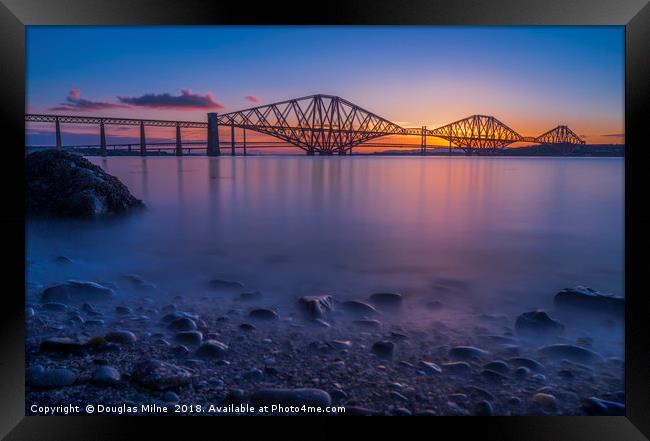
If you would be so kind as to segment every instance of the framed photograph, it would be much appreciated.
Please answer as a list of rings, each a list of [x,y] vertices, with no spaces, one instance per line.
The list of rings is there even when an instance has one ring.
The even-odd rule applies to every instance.
[[[7,440],[92,439],[187,436],[192,429],[229,431],[231,439],[249,438],[248,430],[266,426],[291,438],[337,437],[342,416],[369,430],[401,436],[414,424],[463,437],[508,440],[645,440],[650,433],[649,356],[643,258],[647,244],[647,217],[643,217],[644,141],[648,103],[650,5],[645,1],[350,2],[327,3],[315,15],[303,5],[253,5],[163,1],[2,0],[2,80],[7,159],[4,177],[8,203],[2,220],[8,239],[5,282],[0,433]],[[294,418],[327,417],[320,430],[298,430]]]

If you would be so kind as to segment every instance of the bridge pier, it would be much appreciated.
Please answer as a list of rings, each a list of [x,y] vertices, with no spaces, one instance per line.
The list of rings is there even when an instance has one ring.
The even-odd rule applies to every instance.
[[[107,149],[105,131],[104,121],[100,119],[100,152],[101,156],[107,156]]]
[[[427,149],[426,142],[426,126],[422,126],[421,141],[421,153],[422,155],[426,155],[426,147]]]
[[[55,122],[56,143],[56,145],[57,149],[61,149],[62,147],[61,135],[61,131],[59,119],[60,118],[56,117]]]
[[[182,149],[181,128],[179,123],[177,123],[176,126],[176,148],[175,152],[176,156],[182,156],[183,154]]]
[[[306,152],[306,153],[308,156],[312,156],[315,155],[315,151],[312,149],[308,149]]]
[[[247,129],[243,128],[243,155],[246,156],[247,154],[247,149],[246,151],[247,146],[246,145],[246,130]]]
[[[145,131],[144,122],[140,120],[140,155],[145,157],[146,153],[146,144]]]
[[[212,112],[208,114],[207,139],[207,156],[220,156],[219,134],[218,131],[218,117],[217,113]]]
[[[235,156],[235,127],[234,122],[235,121],[231,122],[231,156]]]

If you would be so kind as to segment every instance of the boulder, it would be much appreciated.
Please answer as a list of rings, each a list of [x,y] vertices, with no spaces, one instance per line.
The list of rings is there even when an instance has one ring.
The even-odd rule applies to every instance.
[[[625,310],[625,301],[623,297],[616,296],[602,293],[584,286],[577,286],[573,288],[566,288],[557,293],[554,298],[554,305],[558,310],[570,312],[588,312],[623,318]]]
[[[311,295],[298,298],[298,306],[310,319],[320,319],[324,318],[326,314],[334,310],[332,296],[328,295]]]
[[[386,292],[372,294],[369,299],[371,303],[381,308],[396,308],[401,306],[403,298],[401,294],[398,293]]]
[[[564,359],[578,363],[585,364],[590,364],[605,360],[600,354],[590,350],[579,346],[568,344],[556,344],[552,345],[546,346],[538,349],[538,353],[543,357],[554,360],[564,360]]]
[[[545,311],[539,310],[526,312],[518,317],[515,323],[515,328],[518,334],[528,337],[546,338],[550,337],[554,337],[564,332],[564,325],[550,317]]]
[[[44,290],[41,295],[41,300],[44,302],[77,303],[92,301],[108,301],[112,299],[115,293],[112,289],[94,282],[73,280],[68,280],[67,282],[49,287]]]
[[[131,195],[127,187],[115,177],[106,173],[98,166],[94,165],[81,156],[61,150],[50,149],[30,153],[25,160],[25,168],[27,184],[27,210],[28,214],[82,217],[94,217],[104,215],[123,213],[129,210],[145,208],[143,202]]]

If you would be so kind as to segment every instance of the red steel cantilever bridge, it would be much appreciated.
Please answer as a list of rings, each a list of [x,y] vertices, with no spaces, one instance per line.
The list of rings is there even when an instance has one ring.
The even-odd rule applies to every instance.
[[[174,121],[65,115],[26,114],[25,119],[32,122],[54,122],[56,126],[56,144],[61,147],[61,123],[96,124],[100,126],[100,146],[102,155],[106,155],[105,125],[135,125],[140,127],[140,153],[146,154],[145,126],[176,127],[176,155],[182,155],[181,128],[207,128],[207,153],[211,156],[221,155],[218,126],[227,126],[231,127],[231,153],[235,152],[235,128],[243,129],[245,146],[245,131],[250,130],[272,136],[304,150],[309,156],[314,154],[331,155],[337,153],[341,155],[351,154],[353,148],[370,140],[389,135],[412,135],[421,137],[421,149],[426,150],[426,138],[430,136],[448,140],[450,148],[459,148],[468,153],[490,153],[498,151],[513,143],[520,142],[530,142],[551,145],[574,146],[586,143],[565,125],[558,126],[536,137],[523,136],[494,117],[485,115],[474,115],[434,129],[420,128],[404,128],[392,122],[337,96],[318,94],[222,114],[208,113],[208,122]]]

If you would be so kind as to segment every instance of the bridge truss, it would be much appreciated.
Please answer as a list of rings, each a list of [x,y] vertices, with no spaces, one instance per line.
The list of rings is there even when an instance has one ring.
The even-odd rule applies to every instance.
[[[57,146],[61,146],[60,123],[100,125],[102,155],[106,152],[104,125],[140,125],[141,153],[146,154],[144,126],[176,127],[176,153],[182,155],[181,128],[207,128],[208,138],[208,154],[220,154],[217,126],[229,126],[231,130],[232,155],[235,150],[235,127],[243,129],[245,146],[245,130],[251,130],[278,138],[298,147],[310,154],[350,154],[354,147],[373,139],[390,135],[416,135],[421,137],[422,149],[426,150],[426,137],[431,136],[447,140],[450,148],[459,148],[468,153],[490,153],[498,151],[515,142],[528,142],[556,146],[562,151],[570,151],[577,145],[586,144],[583,140],[564,124],[535,137],[523,136],[494,117],[485,115],[473,115],[435,129],[417,128],[404,128],[392,122],[337,96],[318,94],[223,114],[208,114],[208,122],[156,120],[65,115],[26,114],[24,120],[32,122],[52,122],[56,123]]]

